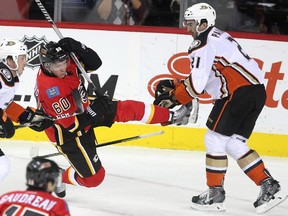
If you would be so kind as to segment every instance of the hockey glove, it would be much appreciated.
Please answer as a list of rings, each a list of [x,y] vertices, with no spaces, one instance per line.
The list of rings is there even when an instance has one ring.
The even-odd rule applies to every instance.
[[[156,98],[165,92],[168,92],[174,89],[175,89],[175,85],[173,80],[171,79],[167,79],[165,80],[161,80],[156,87],[155,94],[155,98]]]
[[[106,112],[110,109],[110,105],[109,104],[111,100],[106,96],[101,96],[97,98],[95,98],[95,99],[87,108],[85,112],[87,113],[90,118],[89,119],[91,123],[94,123],[101,122],[104,120],[104,116]]]
[[[162,107],[169,108],[169,109],[173,108],[177,105],[181,105],[180,104],[176,99],[174,95],[174,90],[172,90],[168,92],[164,92],[160,95],[156,97],[153,103],[155,105],[161,106]]]
[[[52,124],[53,126],[55,122],[53,120],[47,119],[44,118],[42,121],[38,121],[37,123],[33,123],[35,124],[28,126],[33,130],[39,132],[43,131],[48,128],[52,126]]]
[[[7,116],[5,112],[0,108],[0,137],[3,138],[9,138],[13,137],[14,133],[15,135],[15,130],[14,126],[12,122]]]
[[[174,90],[176,86],[175,85],[174,80],[170,79],[165,79],[167,80],[161,80],[156,87],[154,105],[158,105],[163,107],[171,109],[175,107],[177,105],[179,105],[179,103],[175,98],[173,94]],[[178,80],[175,81],[179,82]]]
[[[35,110],[32,110],[32,108],[28,107],[27,106],[26,110],[19,115],[18,120],[21,125],[30,125],[33,121],[33,119],[35,115]]]
[[[85,45],[78,41],[74,40],[74,39],[69,37],[65,37],[58,41],[59,46],[61,46],[61,48],[65,51],[70,53],[71,52],[75,52],[77,53],[78,51],[84,49],[82,48],[86,48]]]
[[[50,127],[54,124],[54,121],[48,117],[45,113],[40,110],[33,110],[32,108],[28,107],[26,109],[18,118],[20,124],[29,126],[32,129],[39,132],[44,130]]]

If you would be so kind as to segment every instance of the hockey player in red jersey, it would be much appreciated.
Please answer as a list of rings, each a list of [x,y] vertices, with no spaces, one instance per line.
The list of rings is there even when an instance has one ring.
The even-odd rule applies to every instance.
[[[214,106],[209,116],[206,124],[209,129],[205,136],[206,156],[206,175],[208,190],[200,195],[192,197],[192,208],[203,210],[225,211],[225,208],[223,204],[225,199],[224,183],[224,179],[228,166],[228,161],[227,154],[237,161],[238,165],[243,171],[257,186],[261,186],[261,190],[259,196],[254,204],[257,213],[262,213],[267,211],[286,199],[287,195],[281,189],[279,182],[274,179],[265,167],[264,163],[256,151],[249,148],[247,142],[254,128],[255,123],[265,104],[266,95],[264,83],[264,74],[260,69],[255,61],[246,54],[238,43],[229,34],[214,27],[216,18],[216,12],[211,6],[205,3],[198,3],[188,8],[184,15],[184,25],[192,36],[194,40],[189,48],[188,53],[191,64],[191,73],[184,81],[173,90],[159,95],[155,100],[155,104],[186,104],[204,92],[210,94],[215,100]]]
[[[84,84],[81,79],[81,75],[74,61],[69,56],[70,51],[76,54],[86,71],[98,69],[101,66],[102,62],[97,53],[83,44],[71,38],[63,38],[57,43],[52,41],[41,47],[39,54],[41,66],[37,76],[36,90],[35,94],[37,98],[39,105],[47,114],[57,119],[54,126],[45,131],[50,140],[55,144],[58,150],[64,155],[71,165],[63,174],[63,182],[70,184],[87,187],[97,187],[103,180],[105,175],[105,171],[97,154],[95,146],[96,140],[93,128],[99,126],[105,126],[109,127],[115,122],[140,121],[149,124],[163,123],[164,124],[180,124],[187,123],[187,119],[190,112],[187,108],[183,106],[178,110],[171,112],[167,109],[159,106],[149,105],[139,101],[128,100],[124,101],[112,101],[108,97],[99,95],[92,103],[89,102]],[[62,188],[57,186],[55,193],[59,196],[65,196],[65,183]]]
[[[35,115],[34,110],[30,107],[24,108],[15,102],[13,101],[15,93],[19,85],[19,78],[22,74],[24,70],[26,63],[27,51],[27,47],[21,42],[15,39],[5,39],[0,42],[0,138],[10,138],[14,135],[15,131],[12,121],[17,123],[24,124],[29,124],[31,128],[37,131],[40,131],[52,125],[53,121]],[[0,183],[8,174],[10,169],[10,165],[9,160],[2,150],[0,148]]]
[[[32,160],[27,166],[26,171],[26,185],[28,186],[27,190],[23,191],[17,191],[9,192],[1,196],[0,197],[0,215],[11,216],[37,215],[42,216],[68,216],[70,215],[67,203],[62,199],[52,196],[51,194],[54,190],[58,182],[59,176],[61,176],[60,168],[58,166],[55,162],[50,160],[41,158],[37,158]]]

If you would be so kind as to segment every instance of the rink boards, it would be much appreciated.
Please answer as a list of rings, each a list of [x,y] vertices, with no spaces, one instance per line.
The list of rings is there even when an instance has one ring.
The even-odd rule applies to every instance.
[[[184,79],[190,72],[187,50],[193,39],[183,30],[175,28],[130,27],[102,25],[66,24],[60,23],[59,28],[63,35],[71,37],[81,41],[96,51],[103,61],[103,65],[90,77],[101,87],[105,86],[110,96],[119,100],[133,99],[142,101],[148,104],[153,103],[154,89],[159,80],[174,77]],[[248,142],[251,147],[263,155],[288,157],[288,130],[288,70],[288,36],[267,35],[231,32],[233,35],[248,54],[255,59],[264,73],[267,96],[266,104],[258,120],[251,138]],[[195,150],[204,150],[204,135],[207,130],[205,124],[213,103],[209,97],[201,97],[200,101],[199,116],[197,123],[181,127],[170,126],[166,127],[157,126],[150,126],[142,124],[115,124],[111,129],[105,128],[97,128],[96,131],[99,143],[117,139],[162,130],[166,131],[163,135],[127,143],[124,145],[143,146],[157,148]],[[47,22],[10,22],[0,21],[1,38],[19,38],[28,46],[28,63],[24,73],[20,78],[20,86],[16,93],[15,101],[25,107],[29,106],[36,107],[36,102],[33,96],[36,76],[39,66],[38,51],[41,44],[52,40],[58,42],[58,37]],[[37,133],[28,129],[18,129],[14,138],[20,140],[43,141],[47,139],[44,133]]]
[[[120,145],[140,146],[144,147],[155,148],[187,150],[204,150],[204,136],[207,129],[185,127],[169,126],[164,127],[160,126],[155,126],[131,124],[115,124],[110,128],[96,128],[95,130],[98,142],[101,143],[138,135],[164,130],[164,134],[148,138],[146,138],[119,144]],[[253,133],[248,143],[251,148],[256,150],[260,155],[273,156],[288,157],[287,142],[288,144],[288,136],[284,135],[257,133]],[[46,141],[48,140],[44,132],[39,133],[27,128],[23,129],[18,129],[13,139],[20,140]]]

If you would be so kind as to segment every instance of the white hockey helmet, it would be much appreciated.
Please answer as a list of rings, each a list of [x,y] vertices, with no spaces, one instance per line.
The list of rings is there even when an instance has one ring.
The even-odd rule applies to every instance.
[[[190,20],[195,20],[197,24],[195,25],[199,26],[201,24],[201,20],[206,20],[208,25],[208,27],[213,26],[215,25],[216,15],[216,13],[213,7],[206,3],[197,3],[187,9],[184,14],[184,22]]]
[[[16,63],[19,55],[26,55],[27,57],[27,46],[23,43],[18,40],[14,39],[5,39],[0,42],[0,61],[2,62],[6,62],[8,56],[11,56]]]

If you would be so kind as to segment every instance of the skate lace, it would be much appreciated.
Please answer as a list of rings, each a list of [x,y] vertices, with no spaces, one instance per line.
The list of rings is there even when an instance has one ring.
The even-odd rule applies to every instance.
[[[199,195],[200,200],[201,200],[206,203],[210,201],[210,196],[212,195],[213,191],[213,189],[209,188],[208,190],[204,192]]]
[[[261,200],[266,201],[272,197],[275,193],[277,189],[277,183],[279,182],[275,181],[276,184],[275,185],[273,180],[267,180],[267,181],[260,185],[261,190],[260,191],[258,198],[258,200]]]

